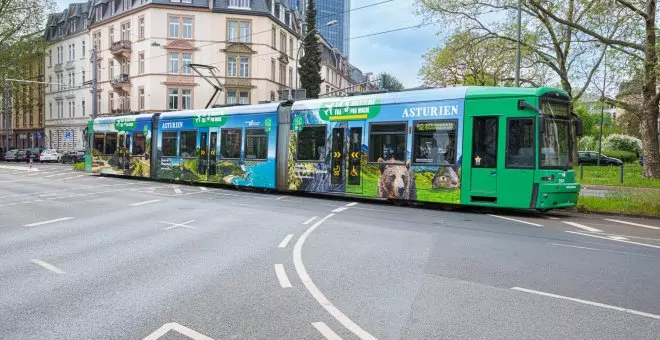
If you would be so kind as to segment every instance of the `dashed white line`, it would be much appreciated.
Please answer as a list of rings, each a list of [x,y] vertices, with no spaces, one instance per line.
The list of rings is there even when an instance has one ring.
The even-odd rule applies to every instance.
[[[292,234],[288,234],[281,242],[278,246],[278,248],[285,248],[290,240],[291,240],[294,235]]]
[[[348,209],[347,207],[340,207],[338,208],[337,208],[333,210],[331,211],[335,213],[341,212]]]
[[[179,187],[178,185],[174,185],[173,188],[174,192],[177,194],[182,194],[183,192]]]
[[[276,275],[279,282],[282,288],[291,288],[292,286],[285,271],[283,264],[275,264],[274,266]]]
[[[307,225],[311,223],[312,222],[317,219],[317,216],[314,216],[310,218],[301,224],[306,225]]]
[[[131,204],[131,206],[139,206],[152,203],[158,202],[161,200],[151,200],[147,201],[139,202]]]
[[[232,205],[242,206],[247,207],[256,208],[260,208],[260,206],[246,204],[240,203],[232,203]]]
[[[544,218],[552,220],[559,220],[559,218],[550,216],[543,216]]]
[[[361,339],[377,340],[377,339],[363,329],[349,318],[329,301],[321,291],[316,286],[307,272],[302,259],[302,247],[307,237],[319,226],[328,219],[335,215],[331,213],[321,219],[305,231],[296,242],[293,251],[293,260],[296,271],[304,286],[321,306],[340,323],[356,335]]]
[[[288,196],[281,196],[275,199],[276,200],[280,200],[285,198]]]
[[[587,226],[574,222],[566,221],[562,221],[563,223],[585,230],[592,232],[601,232],[603,231],[592,227]]]
[[[38,259],[32,259],[29,261],[40,266],[57,274],[63,274],[66,273],[62,270],[58,268],[53,265]]]
[[[613,240],[619,242],[627,243],[632,244],[649,247],[656,248],[660,249],[660,246],[653,245],[636,242],[624,240],[617,239],[613,239],[609,237],[602,236],[590,234],[582,233],[583,232],[565,231],[568,233],[577,234],[585,236],[593,237],[598,238],[609,240]]]
[[[657,227],[643,224],[632,222],[614,219],[604,219],[607,221],[625,224],[635,226],[647,228],[656,230],[660,230],[660,227]]]
[[[61,218],[50,220],[39,222],[23,225],[26,227],[29,227],[43,225],[53,223],[70,220],[74,218],[72,217],[64,217],[62,218]]]
[[[621,236],[607,236],[611,239],[616,240],[628,240],[628,238]]]
[[[352,207],[358,204],[357,202],[353,202],[346,204],[346,207]]]
[[[341,337],[340,337],[331,329],[323,322],[315,322],[311,324],[327,339],[330,340],[341,340]]]
[[[600,303],[591,301],[574,298],[569,297],[550,293],[533,290],[524,288],[517,287],[513,287],[510,289],[524,292],[550,297],[567,300],[584,304],[599,307],[628,313],[636,315],[655,319],[660,320],[660,315],[653,314],[615,306]]]
[[[522,220],[515,219],[503,216],[496,215],[490,214],[486,214],[489,216],[490,216],[502,219],[513,221],[521,223],[539,227],[543,227],[543,225],[535,223]]]
[[[200,187],[200,190],[202,191],[206,191],[209,190],[205,187]]]
[[[172,322],[164,325],[143,339],[144,340],[156,340],[160,338],[166,334],[171,330],[175,331],[186,336],[191,339],[196,340],[214,340],[207,336],[177,323]]]
[[[576,246],[564,244],[554,243],[549,243],[552,245],[566,247],[581,249],[588,250],[602,251],[605,252],[616,253],[633,255],[642,256],[647,256],[647,255],[629,252],[619,251],[610,250],[598,248],[584,247],[580,246]]]

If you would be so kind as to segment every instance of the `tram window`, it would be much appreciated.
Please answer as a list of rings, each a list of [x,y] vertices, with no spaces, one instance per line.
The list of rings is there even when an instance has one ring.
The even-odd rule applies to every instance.
[[[530,118],[526,118],[524,119],[509,119],[507,129],[507,151],[506,166],[510,168],[532,168],[535,166],[534,145],[534,120]]]
[[[263,160],[267,159],[268,136],[267,135],[264,129],[246,129],[246,159],[256,159]]]
[[[228,158],[239,159],[241,150],[241,137],[242,133],[241,129],[221,129],[221,156],[224,158]]]
[[[117,143],[117,133],[107,133],[106,135],[105,146],[105,150],[104,154],[109,155],[114,154],[116,149]]]
[[[455,164],[457,147],[456,140],[457,122],[453,120],[435,120],[433,121],[425,121],[415,122],[415,127],[413,139],[413,162],[417,163],[440,164],[446,164],[451,165]]]
[[[196,148],[197,140],[196,142],[197,132],[195,131],[181,131],[179,147],[180,147],[179,153],[180,157],[185,158],[192,158],[196,156]]]
[[[135,155],[143,155],[145,152],[146,146],[146,142],[145,138],[144,133],[140,132],[135,132],[133,137],[133,141],[132,154]]]
[[[473,121],[473,125],[472,154],[473,152],[472,166],[478,168],[497,168],[498,128],[498,117],[475,117]]]
[[[325,158],[326,138],[326,126],[305,126],[298,132],[297,143],[297,160],[304,161],[321,161]]]
[[[397,161],[405,161],[407,148],[406,141],[406,137],[407,123],[388,123],[384,124],[378,123],[373,123],[370,127],[369,161],[376,162],[381,158],[386,161],[394,160]]]
[[[103,154],[104,150],[104,145],[105,135],[102,133],[97,133],[95,134],[94,135],[94,148],[98,153]]]
[[[167,131],[162,133],[162,155],[165,157],[176,157],[177,153],[177,143],[178,137],[176,131]]]

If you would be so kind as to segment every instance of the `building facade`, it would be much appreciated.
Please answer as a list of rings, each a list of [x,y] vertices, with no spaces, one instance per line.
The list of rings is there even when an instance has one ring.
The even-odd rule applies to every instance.
[[[349,39],[350,29],[350,0],[315,0],[314,2],[316,9],[316,25],[320,34],[335,48],[348,59],[350,58],[350,43]],[[337,25],[329,26],[324,25],[333,20],[338,20]]]
[[[45,147],[44,134],[44,91],[45,85],[39,83],[44,82],[45,69],[42,55],[38,55],[34,61],[25,66],[22,74],[26,75],[23,79],[29,81],[24,83],[14,83],[12,93],[12,113],[13,117],[12,121],[13,125],[12,133],[14,141],[13,146],[20,149]]]
[[[75,3],[69,5],[63,12],[49,15],[45,35],[46,40],[50,43],[46,50],[45,59],[45,80],[48,84],[45,93],[45,147],[63,150],[78,150],[84,148],[84,132],[91,115],[91,102],[92,98],[88,81],[92,79],[92,74],[90,64],[90,50],[91,46],[87,31],[90,3]]]
[[[216,67],[223,90],[215,104],[254,104],[266,100],[276,100],[276,94],[283,89],[293,87],[295,67],[295,48],[298,44],[301,28],[299,16],[279,2],[268,0],[181,0],[177,1],[161,0],[146,1],[140,0],[106,1],[100,0],[92,5],[89,15],[89,34],[91,45],[97,47],[98,116],[127,114],[137,112],[158,112],[196,108],[204,109],[215,89],[193,70],[188,64],[202,64]]]

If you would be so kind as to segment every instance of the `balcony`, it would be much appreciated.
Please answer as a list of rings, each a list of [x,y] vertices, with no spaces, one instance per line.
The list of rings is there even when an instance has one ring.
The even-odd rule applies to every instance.
[[[62,72],[63,68],[63,67],[62,63],[59,63],[54,66],[54,71],[57,72]]]
[[[115,58],[124,58],[130,56],[131,50],[131,42],[128,40],[119,40],[121,41],[114,42],[110,48],[111,53],[112,53]]]
[[[125,96],[127,97],[121,97],[113,100],[111,111],[111,113],[115,115],[122,114],[128,114],[131,112],[130,109],[130,97]]]
[[[120,90],[126,92],[130,91],[131,84],[130,82],[129,75],[127,74],[121,74],[113,78],[110,83],[112,87],[116,90]]]
[[[67,61],[65,65],[65,69],[67,70],[71,70],[75,68],[75,62],[72,60],[68,61]]]

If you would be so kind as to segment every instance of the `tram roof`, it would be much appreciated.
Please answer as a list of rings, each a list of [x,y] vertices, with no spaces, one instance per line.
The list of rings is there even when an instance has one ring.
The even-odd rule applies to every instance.
[[[271,103],[248,105],[240,105],[206,109],[202,109],[181,111],[175,111],[162,113],[160,117],[161,119],[182,118],[193,117],[201,113],[229,115],[245,114],[266,113],[270,113],[277,112],[282,102],[273,102]]]
[[[541,96],[548,93],[558,93],[567,97],[567,93],[560,89],[545,87],[533,88],[511,87],[491,87],[469,86],[463,86],[459,87],[420,89],[403,91],[379,93],[346,97],[331,97],[298,101],[293,104],[292,110],[297,111],[318,109],[333,103],[340,103],[340,105],[369,105],[370,101],[378,100],[379,104],[391,104],[417,102],[451,100],[458,100],[476,98],[509,97],[536,96]]]
[[[149,119],[149,120],[153,117],[154,113],[142,113],[144,114],[130,115],[113,116],[109,117],[97,117],[94,121],[95,123],[100,124],[107,123],[111,123],[119,119],[133,119],[138,120]]]

